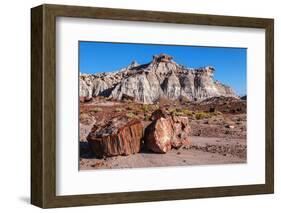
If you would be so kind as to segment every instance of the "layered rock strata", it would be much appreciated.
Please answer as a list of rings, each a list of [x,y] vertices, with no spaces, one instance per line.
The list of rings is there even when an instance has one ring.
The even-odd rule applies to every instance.
[[[156,103],[162,97],[171,100],[176,100],[183,97],[191,101],[198,100],[203,100],[207,98],[221,96],[238,98],[238,97],[232,88],[213,79],[215,68],[208,66],[201,68],[188,68],[175,62],[172,56],[164,54],[154,55],[152,61],[149,63],[140,65],[135,61],[127,67],[115,72],[102,73],[96,74],[80,74],[80,96],[104,96],[112,98],[112,99],[121,100],[125,97],[130,97],[135,101],[148,104],[149,103]]]

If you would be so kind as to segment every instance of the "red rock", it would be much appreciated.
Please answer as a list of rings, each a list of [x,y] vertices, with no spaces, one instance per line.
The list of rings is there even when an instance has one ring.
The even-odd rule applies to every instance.
[[[190,132],[190,128],[189,123],[187,117],[175,116],[170,116],[166,118],[161,117],[155,120],[146,128],[144,138],[144,142],[147,148],[152,151],[158,153],[165,153],[174,148],[178,149],[183,145],[189,144],[188,136]]]
[[[140,151],[140,147],[143,134],[143,128],[142,124],[140,120],[134,119],[129,121],[125,119],[114,119],[109,123],[103,126],[94,126],[91,131],[87,138],[91,148],[95,155],[100,158],[103,157],[107,157],[121,155],[128,155],[136,153]]]
[[[90,97],[85,97],[85,102],[88,102],[92,100],[94,98]]]
[[[92,97],[82,96],[79,97],[80,103],[88,102],[92,100]]]
[[[182,145],[186,145],[190,143],[188,137],[190,133],[191,129],[189,124],[188,117],[180,116],[173,116],[171,117],[172,121],[173,132],[172,141],[172,147],[177,149],[181,147]]]
[[[151,123],[146,129],[144,139],[146,147],[150,150],[157,153],[165,153],[171,149],[171,136],[173,132],[173,130],[171,124],[169,120],[164,118],[159,118]]]
[[[84,103],[85,101],[85,96],[81,96],[79,97],[80,103]]]

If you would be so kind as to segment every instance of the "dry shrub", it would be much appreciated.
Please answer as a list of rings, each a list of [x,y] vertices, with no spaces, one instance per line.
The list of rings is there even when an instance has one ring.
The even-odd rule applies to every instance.
[[[129,118],[137,118],[137,117],[134,113],[130,112],[125,115]]]
[[[95,113],[103,111],[102,110],[102,108],[98,107],[96,107],[90,110],[90,111]]]
[[[212,114],[211,113],[201,112],[197,112],[195,113],[195,117],[198,121],[199,120],[212,117]]]
[[[116,107],[115,112],[122,112],[124,110],[121,108],[117,108]]]

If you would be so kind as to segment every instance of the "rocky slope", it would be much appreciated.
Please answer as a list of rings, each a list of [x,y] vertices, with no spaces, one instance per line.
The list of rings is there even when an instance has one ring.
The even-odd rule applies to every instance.
[[[175,62],[171,56],[164,54],[154,55],[151,63],[139,65],[135,61],[127,67],[116,72],[93,74],[80,74],[80,97],[105,96],[114,99],[121,100],[128,97],[135,101],[143,103],[154,103],[158,101],[162,98],[173,100],[180,98],[185,98],[191,101],[199,100],[203,100],[207,98],[221,96],[232,97],[239,98],[230,87],[212,79],[215,69],[209,66],[195,69],[186,67]]]

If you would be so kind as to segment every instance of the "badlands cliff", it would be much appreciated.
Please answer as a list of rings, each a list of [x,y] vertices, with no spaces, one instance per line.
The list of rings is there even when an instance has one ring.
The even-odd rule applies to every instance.
[[[175,100],[181,98],[185,98],[191,101],[202,100],[212,97],[224,96],[227,97],[238,97],[235,93],[232,88],[217,81],[213,77],[215,70],[214,68],[209,66],[201,68],[188,68],[175,62],[172,56],[164,54],[154,55],[151,62],[146,64],[141,64],[141,65],[134,61],[127,67],[115,72],[102,73],[96,74],[80,74],[80,97],[103,96],[118,100],[121,100],[128,97],[137,102],[146,103],[155,103],[161,98],[166,98],[170,100]]]

